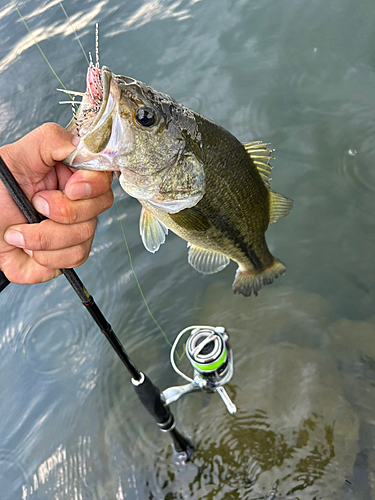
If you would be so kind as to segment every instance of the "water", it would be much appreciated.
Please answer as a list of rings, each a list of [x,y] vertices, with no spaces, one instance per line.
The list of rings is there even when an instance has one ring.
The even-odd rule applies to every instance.
[[[188,265],[186,243],[171,234],[155,256],[143,249],[138,232],[139,204],[113,183],[120,216],[114,207],[101,216],[90,259],[78,271],[134,360],[162,388],[182,382],[168,366],[169,347],[147,313],[132,276],[118,218],[122,218],[137,274],[151,308],[171,342],[181,329],[192,324],[226,325],[235,354],[235,375],[227,388],[240,412],[229,416],[217,395],[189,395],[172,406],[181,430],[192,436],[196,449],[192,462],[184,466],[175,464],[167,436],[161,434],[137,401],[125,370],[83,309],[64,277],[42,285],[8,287],[0,296],[0,387],[1,409],[0,444],[0,489],[3,500],[160,499],[375,499],[374,409],[375,359],[374,267],[375,109],[374,11],[372,2],[338,1],[169,0],[131,1],[106,0],[89,2],[63,1],[86,51],[94,51],[94,22],[100,21],[100,60],[115,72],[143,80],[224,126],[244,142],[261,139],[276,147],[272,188],[295,200],[293,213],[268,229],[267,238],[271,251],[288,266],[287,274],[249,300],[232,294],[231,286],[236,266],[232,264],[218,275],[201,276]],[[59,105],[58,84],[10,4],[4,2],[0,11],[0,72],[1,144],[13,141],[47,120],[68,124],[71,109]],[[65,87],[84,91],[86,62],[58,2],[23,0],[18,5]]]

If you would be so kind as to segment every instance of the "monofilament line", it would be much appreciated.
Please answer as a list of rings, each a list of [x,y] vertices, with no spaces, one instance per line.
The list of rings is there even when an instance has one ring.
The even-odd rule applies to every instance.
[[[14,8],[18,14],[21,20],[25,26],[28,32],[34,41],[34,42],[53,74],[59,82],[63,88],[67,88],[65,86],[56,73],[38,43],[31,31],[22,15],[19,10],[14,0],[11,0]]]
[[[159,324],[153,315],[149,307],[146,299],[144,295],[139,282],[133,266],[132,259],[130,251],[123,226],[120,217],[120,213],[118,205],[115,199],[115,204],[123,236],[129,258],[129,262],[131,270],[136,282],[138,289],[143,300],[146,308],[151,318],[155,324],[162,334],[167,344],[171,347],[173,347],[163,329]],[[107,175],[105,171],[103,172]]]
[[[72,24],[70,19],[66,11],[61,2],[59,2],[59,4],[65,15],[69,23],[71,28],[74,33],[75,37],[79,44],[86,60],[88,65],[89,65],[89,61],[86,53],[79,38],[73,25]]]

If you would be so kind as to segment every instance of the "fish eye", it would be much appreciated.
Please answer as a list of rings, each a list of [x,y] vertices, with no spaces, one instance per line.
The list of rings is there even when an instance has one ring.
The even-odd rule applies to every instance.
[[[137,109],[135,116],[136,120],[138,124],[144,127],[149,127],[153,126],[156,122],[156,117],[155,112],[150,108],[146,107],[142,107]]]

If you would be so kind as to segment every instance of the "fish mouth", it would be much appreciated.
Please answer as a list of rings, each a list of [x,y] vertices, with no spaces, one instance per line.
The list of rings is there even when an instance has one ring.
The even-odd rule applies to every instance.
[[[105,65],[101,69],[97,66],[90,64],[86,77],[86,90],[78,107],[73,113],[73,117],[65,129],[76,136],[80,137],[81,141],[77,148],[65,159],[64,163],[74,168],[89,170],[119,170],[115,163],[114,158],[118,152],[111,142],[112,135],[116,135],[116,128],[120,128],[118,112],[116,114],[116,102],[118,98],[118,87],[113,74]]]
[[[83,137],[95,128],[106,109],[110,92],[110,86],[112,78],[112,72],[104,65],[101,70],[97,66],[90,65],[87,72],[86,79],[86,91],[83,95],[83,98],[78,108],[74,112],[74,116],[65,129],[76,136]]]

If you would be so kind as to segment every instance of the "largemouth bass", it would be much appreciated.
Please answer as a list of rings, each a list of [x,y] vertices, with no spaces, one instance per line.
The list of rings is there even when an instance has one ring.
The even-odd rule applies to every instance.
[[[90,65],[86,78],[87,88],[77,112],[67,127],[69,131],[81,137],[80,145],[65,161],[71,166],[80,169],[116,171],[121,185],[128,194],[138,199],[142,205],[140,220],[140,234],[145,247],[151,252],[156,252],[164,241],[169,229],[188,242],[188,262],[199,272],[209,274],[223,270],[231,260],[239,263],[232,290],[245,296],[256,295],[262,286],[270,283],[285,272],[285,266],[269,252],[265,238],[265,232],[269,224],[290,213],[293,202],[270,189],[270,150],[260,142],[242,144],[230,133],[213,122],[145,84],[132,78],[113,74],[108,68]]]

